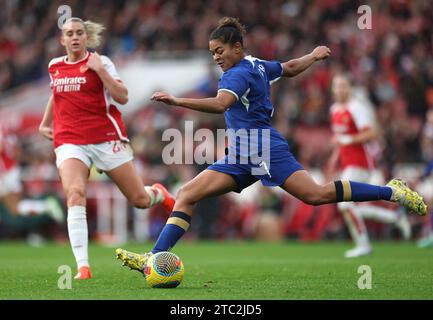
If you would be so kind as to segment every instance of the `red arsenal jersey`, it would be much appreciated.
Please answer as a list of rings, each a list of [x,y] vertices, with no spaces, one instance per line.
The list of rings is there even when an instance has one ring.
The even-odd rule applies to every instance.
[[[0,173],[11,170],[16,166],[15,155],[15,136],[9,135],[4,128],[0,127]]]
[[[55,58],[49,63],[48,69],[51,80],[50,85],[52,89],[53,101],[53,114],[54,148],[66,143],[77,144],[95,144],[115,140],[128,141],[124,124],[119,110],[113,104],[108,91],[97,74],[86,66],[90,54],[88,51],[84,59],[74,62],[67,62],[67,56]],[[114,65],[110,59],[105,56],[101,56],[102,63],[114,79],[120,80]]]
[[[334,103],[331,107],[331,120],[332,130],[335,135],[354,135],[367,128],[371,128],[375,126],[375,117],[374,112],[369,105],[364,105],[359,101],[355,99],[350,99],[346,104]],[[352,166],[368,169],[373,169],[374,165],[372,157],[369,153],[366,145],[360,144],[351,144],[344,146],[340,146],[340,164],[343,169],[347,167]]]

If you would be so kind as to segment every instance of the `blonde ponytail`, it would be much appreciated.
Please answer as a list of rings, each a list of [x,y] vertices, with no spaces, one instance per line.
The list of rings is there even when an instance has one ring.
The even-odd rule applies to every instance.
[[[101,34],[105,29],[105,28],[102,24],[96,23],[88,20],[84,22],[84,26],[87,34],[87,47],[92,48],[97,48],[100,44],[102,40],[102,38]]]

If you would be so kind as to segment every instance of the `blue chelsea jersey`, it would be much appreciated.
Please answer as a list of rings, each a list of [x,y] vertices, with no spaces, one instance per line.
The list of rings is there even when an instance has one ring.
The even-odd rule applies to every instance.
[[[274,147],[280,145],[287,145],[287,141],[271,124],[271,120],[274,110],[270,98],[270,85],[282,76],[282,66],[280,62],[262,60],[249,56],[245,56],[239,63],[228,70],[223,74],[219,82],[218,91],[226,91],[232,93],[236,98],[236,102],[225,111],[225,118],[228,131],[234,131],[237,137],[236,141],[229,137],[229,153],[245,156],[250,156],[256,153],[255,150],[261,150]],[[249,139],[242,139],[245,132]],[[269,139],[268,143],[263,139]],[[252,138],[255,134],[257,137]]]

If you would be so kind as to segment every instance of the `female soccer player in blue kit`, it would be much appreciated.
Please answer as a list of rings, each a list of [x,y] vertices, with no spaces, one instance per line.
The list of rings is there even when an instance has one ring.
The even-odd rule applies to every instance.
[[[241,139],[239,144],[235,138],[230,140],[228,155],[210,166],[181,188],[177,195],[175,206],[152,251],[144,254],[133,253],[120,248],[116,250],[117,258],[122,260],[124,265],[141,272],[149,256],[158,252],[170,250],[187,230],[190,224],[193,208],[197,202],[207,197],[224,194],[233,191],[239,192],[259,180],[266,186],[279,186],[289,193],[308,204],[317,205],[346,201],[363,201],[384,200],[398,202],[412,211],[422,215],[426,214],[427,208],[421,196],[407,187],[401,180],[393,179],[385,186],[378,186],[350,181],[334,181],[323,185],[317,184],[306,170],[298,163],[289,150],[287,142],[277,130],[272,127],[271,118],[274,110],[270,98],[270,85],[282,77],[293,77],[304,71],[314,63],[330,57],[330,49],[325,46],[316,47],[312,52],[300,58],[281,63],[276,61],[266,61],[245,55],[243,44],[244,27],[234,18],[226,17],[220,20],[219,25],[210,35],[209,48],[214,60],[224,72],[220,80],[216,97],[201,99],[178,98],[163,92],[153,93],[152,100],[208,113],[224,113],[228,130],[243,131],[250,139]],[[260,150],[262,155],[268,153],[267,159],[257,162],[258,153],[250,150]],[[252,132],[258,132],[256,139],[251,139]],[[241,144],[249,143],[248,148]]]

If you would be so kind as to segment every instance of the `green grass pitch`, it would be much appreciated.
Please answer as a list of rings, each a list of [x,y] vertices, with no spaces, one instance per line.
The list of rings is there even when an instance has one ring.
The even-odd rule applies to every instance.
[[[89,281],[72,281],[72,289],[59,290],[57,283],[61,274],[57,273],[59,265],[71,265],[74,276],[76,270],[71,250],[68,245],[49,244],[39,248],[31,247],[24,243],[0,243],[0,299],[185,299],[216,299],[221,300],[242,299],[274,299],[278,300],[299,299],[433,299],[433,249],[419,249],[412,243],[375,243],[373,256],[349,260],[343,257],[343,251],[350,248],[350,243],[328,243],[301,244],[294,242],[287,242],[275,244],[248,242],[202,242],[190,243],[183,241],[173,251],[181,257],[185,266],[185,278],[181,285],[174,289],[152,289],[147,286],[141,274],[121,266],[121,262],[115,259],[114,248],[91,245],[89,251],[94,278]],[[359,276],[358,267],[362,265],[369,265],[372,271],[372,288],[362,290],[357,287]],[[129,250],[138,251],[151,248],[151,244],[130,244],[123,247]]]

